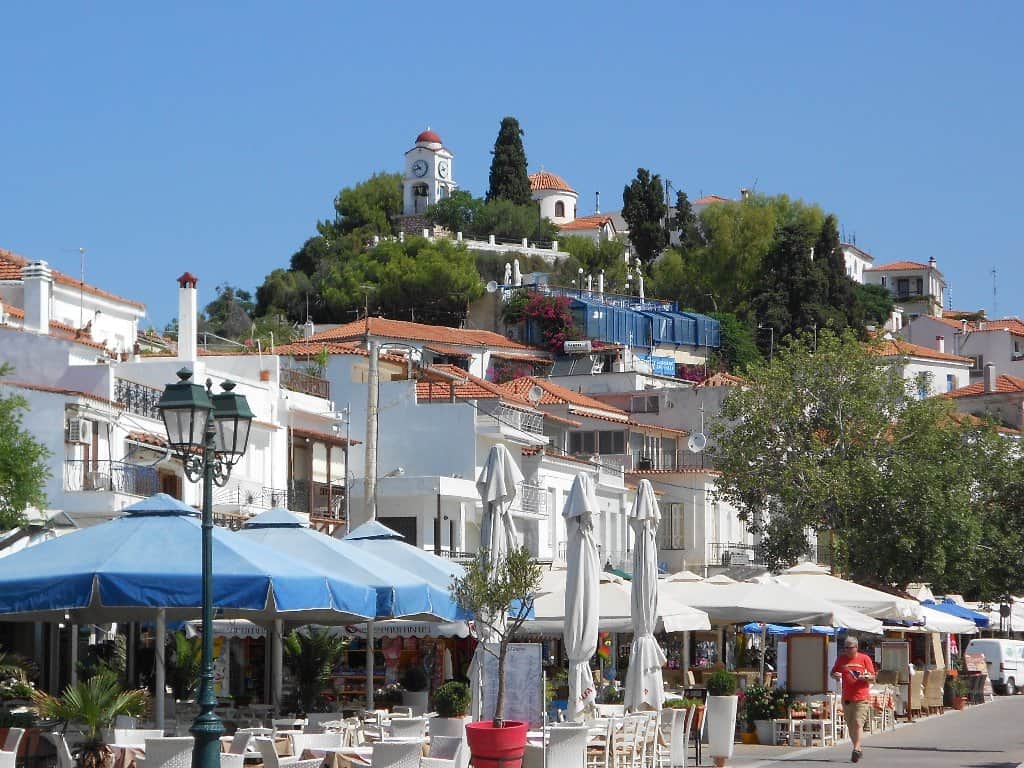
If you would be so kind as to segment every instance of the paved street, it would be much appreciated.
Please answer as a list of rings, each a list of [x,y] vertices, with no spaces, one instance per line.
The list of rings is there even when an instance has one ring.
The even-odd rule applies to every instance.
[[[1024,730],[1020,727],[1024,714],[1024,695],[1011,698],[1001,696],[993,702],[958,712],[952,711],[909,726],[901,726],[894,732],[868,737],[864,743],[864,756],[859,765],[868,766],[907,768],[1014,768],[1024,762]],[[846,742],[834,748],[801,749],[793,751],[776,748],[746,748],[739,745],[732,764],[738,768],[767,768],[784,765],[789,768],[835,764],[850,764],[850,745]],[[780,749],[777,755],[770,755],[771,749]],[[704,763],[711,764],[706,756]]]

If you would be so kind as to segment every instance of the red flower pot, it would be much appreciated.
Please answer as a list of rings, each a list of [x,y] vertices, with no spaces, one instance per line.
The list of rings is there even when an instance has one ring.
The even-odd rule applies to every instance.
[[[521,768],[526,741],[527,723],[519,721],[506,721],[503,728],[495,728],[493,722],[488,720],[466,724],[466,735],[471,754],[471,764],[476,768]]]

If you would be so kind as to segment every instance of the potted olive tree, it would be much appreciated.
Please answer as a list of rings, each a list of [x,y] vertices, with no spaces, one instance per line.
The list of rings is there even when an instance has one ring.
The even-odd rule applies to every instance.
[[[505,557],[491,558],[486,549],[480,550],[467,566],[464,577],[454,579],[450,590],[456,603],[473,615],[479,636],[491,639],[491,643],[480,643],[484,651],[497,657],[498,674],[494,720],[469,723],[466,727],[469,746],[475,759],[501,763],[502,768],[520,768],[526,740],[527,723],[519,721],[505,721],[505,662],[510,639],[528,617],[532,607],[534,594],[541,584],[541,567],[533,559],[527,547],[512,549]]]
[[[737,716],[738,698],[736,694],[737,680],[735,675],[722,669],[714,672],[705,680],[708,693],[706,710],[709,753],[716,766],[725,766],[733,753]]]

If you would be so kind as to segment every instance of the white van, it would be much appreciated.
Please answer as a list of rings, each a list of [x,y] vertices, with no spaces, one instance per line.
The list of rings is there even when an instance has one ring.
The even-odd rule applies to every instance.
[[[983,654],[987,664],[989,678],[997,691],[1012,696],[1024,683],[1024,641],[992,638],[979,638],[970,641],[965,651],[968,654]]]

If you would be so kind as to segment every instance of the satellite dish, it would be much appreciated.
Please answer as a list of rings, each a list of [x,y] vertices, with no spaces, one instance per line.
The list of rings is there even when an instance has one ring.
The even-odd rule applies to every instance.
[[[693,453],[701,453],[705,448],[707,444],[707,437],[702,432],[698,432],[691,435],[688,440],[688,449]]]
[[[486,284],[485,288],[488,293],[495,293],[498,289],[498,285],[496,281],[492,280]]]
[[[527,395],[530,402],[537,406],[544,394],[543,388],[535,384],[528,391]]]

